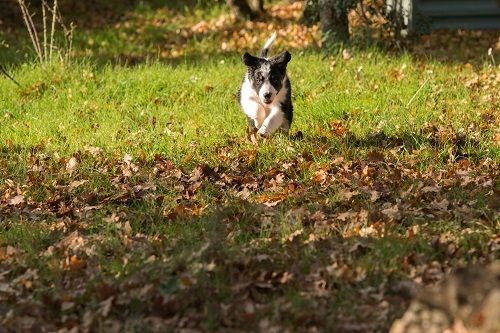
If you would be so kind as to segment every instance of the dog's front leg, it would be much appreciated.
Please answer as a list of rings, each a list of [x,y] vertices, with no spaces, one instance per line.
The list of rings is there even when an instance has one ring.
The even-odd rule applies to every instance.
[[[284,120],[284,114],[280,107],[276,107],[271,110],[271,111],[269,115],[264,121],[262,125],[257,133],[261,136],[264,137],[268,137],[274,133],[274,132],[280,128]]]
[[[250,127],[253,128],[260,129],[265,119],[265,112],[259,104],[254,101],[250,99],[248,99],[243,102],[242,100],[242,103],[243,109],[248,118]]]

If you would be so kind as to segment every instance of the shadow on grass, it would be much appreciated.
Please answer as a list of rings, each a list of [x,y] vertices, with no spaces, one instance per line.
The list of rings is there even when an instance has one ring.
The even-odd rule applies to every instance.
[[[396,135],[388,135],[382,131],[362,137],[357,136],[351,133],[342,137],[321,136],[315,135],[306,135],[297,138],[292,136],[292,140],[304,140],[308,142],[315,143],[328,144],[332,146],[336,146],[340,145],[349,147],[351,149],[361,148],[368,149],[386,149],[401,148],[409,152],[423,148],[431,148],[437,151],[443,150],[447,150],[448,158],[452,158],[455,160],[471,158],[480,158],[482,154],[479,141],[464,134],[452,133],[445,137],[439,135],[431,132],[426,134],[410,132],[403,132]],[[468,154],[471,150],[477,153],[473,155]]]
[[[401,315],[413,295],[412,291],[397,285],[408,273],[408,259],[410,267],[425,267],[448,260],[451,256],[447,250],[447,244],[431,243],[432,234],[423,233],[412,239],[405,237],[406,228],[401,228],[399,236],[394,230],[391,237],[343,237],[334,233],[320,239],[308,239],[309,233],[314,234],[316,230],[310,225],[303,225],[296,237],[283,237],[283,228],[291,228],[288,234],[293,234],[293,223],[285,226],[274,221],[270,223],[265,222],[270,213],[276,210],[242,201],[231,201],[198,220],[208,228],[204,238],[198,240],[197,248],[203,249],[198,261],[213,264],[215,268],[212,272],[202,272],[197,276],[199,284],[191,291],[216,302],[200,302],[198,311],[206,313],[206,307],[210,306],[217,324],[234,328],[258,329],[258,322],[242,324],[242,308],[249,302],[261,305],[255,315],[260,318],[270,315],[286,318],[281,324],[292,327],[319,327],[343,332],[376,331],[387,331],[393,319]],[[377,317],[379,303],[373,297],[379,294],[388,304],[388,319],[380,321]],[[424,283],[433,283],[432,279],[439,279],[444,276],[440,271],[435,277],[424,276]],[[224,312],[219,304],[230,304],[234,311]]]

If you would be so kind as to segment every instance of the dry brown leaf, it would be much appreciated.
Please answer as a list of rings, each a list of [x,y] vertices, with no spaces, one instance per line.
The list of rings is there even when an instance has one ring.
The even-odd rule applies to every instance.
[[[16,196],[12,198],[8,201],[9,205],[16,206],[21,204],[24,203],[24,198],[26,198],[22,195],[16,195]]]
[[[78,180],[80,181],[74,180],[76,181],[72,181],[69,185],[70,192],[71,191],[72,191],[82,185],[86,183],[87,182],[89,181],[87,180]]]
[[[97,312],[104,318],[108,317],[112,307],[114,299],[114,296],[112,296],[108,298],[100,303],[100,306]]]
[[[64,269],[71,270],[78,270],[83,269],[85,268],[87,264],[85,260],[83,259],[78,258],[76,255],[73,255],[68,258],[67,257],[63,265]]]
[[[66,164],[66,171],[71,174],[72,173],[75,171],[78,166],[78,161],[75,157],[71,157]]]

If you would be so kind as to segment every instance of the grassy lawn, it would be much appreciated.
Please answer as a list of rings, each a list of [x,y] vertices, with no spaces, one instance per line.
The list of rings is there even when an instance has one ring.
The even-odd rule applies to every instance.
[[[234,96],[245,70],[239,59],[237,42],[222,33],[226,25],[207,32],[204,40],[192,35],[179,42],[178,53],[153,47],[203,19],[211,27],[223,13],[218,9],[157,23],[159,17],[175,17],[168,10],[139,7],[128,19],[108,29],[85,28],[76,41],[73,62],[42,67],[31,61],[16,62],[13,41],[4,56],[21,88],[0,76],[0,326],[13,331],[52,331],[77,327],[82,331],[132,331],[223,330],[372,332],[387,330],[392,320],[403,313],[409,302],[396,287],[399,281],[411,280],[424,285],[439,282],[448,271],[472,263],[486,263],[499,259],[500,161],[499,70],[485,57],[487,48],[456,58],[446,58],[453,46],[475,45],[477,38],[458,43],[451,37],[440,55],[423,59],[425,49],[388,53],[373,47],[352,46],[342,55],[326,57],[316,48],[317,28],[303,28],[304,43],[294,44],[292,35],[282,39],[275,50],[288,46],[293,52],[288,74],[292,79],[295,114],[292,132],[302,131],[302,140],[279,136],[254,144],[245,137],[246,122]],[[266,23],[251,27],[259,38],[248,46],[255,51],[269,31]],[[278,31],[300,26],[292,9],[289,21],[272,21]],[[227,51],[219,47],[227,39]]]

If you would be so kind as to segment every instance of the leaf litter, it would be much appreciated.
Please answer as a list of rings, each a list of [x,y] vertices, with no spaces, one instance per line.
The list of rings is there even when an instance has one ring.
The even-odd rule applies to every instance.
[[[31,319],[21,316],[25,311],[17,304],[23,300],[43,327],[96,327],[110,318],[119,321],[112,324],[124,330],[134,323],[121,316],[121,312],[139,299],[141,305],[137,311],[147,320],[155,320],[158,327],[204,327],[198,311],[215,311],[223,326],[235,328],[250,325],[281,325],[265,313],[292,318],[296,325],[317,326],[332,313],[339,319],[335,327],[347,329],[356,317],[372,324],[362,328],[372,332],[387,325],[387,318],[394,318],[406,300],[386,293],[399,271],[421,284],[431,284],[441,280],[445,271],[461,264],[464,251],[481,261],[490,260],[498,254],[498,209],[492,202],[498,201],[498,164],[487,159],[474,163],[468,160],[450,160],[439,168],[419,169],[410,156],[405,159],[377,150],[369,151],[366,158],[344,158],[332,154],[329,164],[317,163],[308,155],[288,158],[259,173],[250,167],[256,151],[251,149],[223,158],[218,166],[203,162],[188,170],[159,155],[151,159],[136,159],[129,155],[117,160],[104,154],[80,153],[79,164],[93,165],[94,171],[106,164],[108,171],[104,176],[114,189],[110,191],[95,190],[89,181],[94,175],[86,174],[83,180],[76,171],[68,173],[68,162],[62,163],[39,152],[40,157],[28,159],[35,164],[41,159],[59,178],[51,179],[26,177],[24,181],[9,180],[1,185],[0,208],[2,215],[13,221],[25,220],[49,226],[52,241],[37,250],[42,262],[30,262],[28,253],[11,245],[0,245],[0,263],[6,273],[0,281],[0,296],[15,311],[1,317],[4,327],[28,326]],[[177,224],[191,223],[217,229],[212,236],[203,235],[197,244],[206,244],[196,256],[186,256],[191,250],[176,250],[182,239],[176,236],[140,232],[148,228],[138,223]],[[433,255],[405,250],[389,260],[392,264],[368,266],[361,259],[367,255],[378,256],[377,243],[391,238],[400,246],[414,246],[422,241],[444,250],[440,263],[432,260]],[[338,294],[348,292],[358,299],[356,313],[344,312],[337,302]],[[291,290],[299,290],[301,302],[317,308],[331,306],[333,311],[303,312],[307,307],[293,305],[286,295]],[[446,236],[432,221],[458,224],[460,229]],[[483,234],[492,241],[478,248],[467,248],[466,242]],[[51,283],[66,285],[64,290],[47,290],[34,299],[32,292]],[[105,235],[92,229],[98,215],[108,226]],[[106,257],[120,262],[121,269],[114,273],[102,262]],[[39,274],[41,269],[59,273],[60,278],[52,282]],[[313,172],[307,177],[296,177],[305,173],[300,164],[305,162]],[[147,205],[148,219],[140,218],[139,205]],[[368,282],[376,275],[383,280],[376,288]],[[41,186],[47,190],[43,199],[33,196]],[[224,285],[214,285],[216,276],[223,277]],[[301,268],[301,256],[311,263]],[[166,254],[170,251],[177,252],[177,260]],[[204,193],[209,187],[215,193],[208,197]],[[441,236],[437,242],[432,239],[435,232]],[[205,301],[206,297],[214,297],[215,302]],[[168,196],[162,189],[174,190]],[[257,317],[270,322],[256,322]],[[242,240],[252,234],[253,240]],[[93,308],[91,299],[99,302]]]

